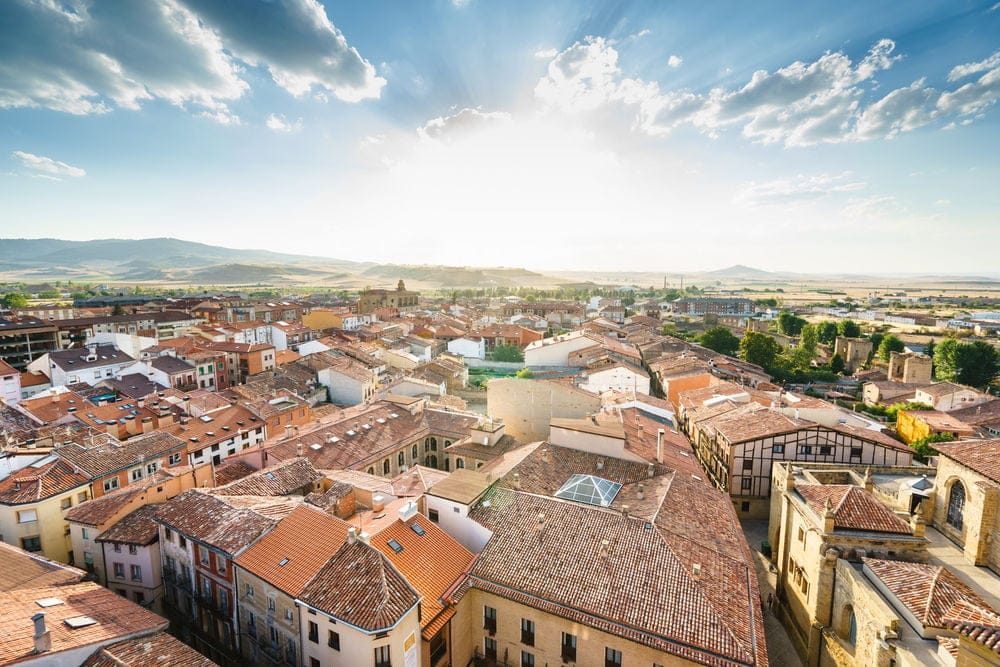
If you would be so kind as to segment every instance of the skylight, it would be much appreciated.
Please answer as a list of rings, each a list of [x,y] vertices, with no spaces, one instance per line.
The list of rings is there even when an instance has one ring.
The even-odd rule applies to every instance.
[[[621,489],[621,484],[591,475],[576,474],[571,476],[554,495],[559,498],[604,507],[609,507]]]
[[[394,539],[389,539],[388,544],[393,550],[397,554],[403,552],[403,546],[399,542]]]
[[[418,536],[422,536],[425,534],[425,530],[417,523],[413,523],[410,527]]]
[[[68,618],[64,620],[65,624],[74,629],[85,627],[96,624],[96,620],[87,616],[79,616],[77,617]]]
[[[283,567],[284,566],[289,562],[289,559],[288,558],[284,558],[279,562],[279,566]]]

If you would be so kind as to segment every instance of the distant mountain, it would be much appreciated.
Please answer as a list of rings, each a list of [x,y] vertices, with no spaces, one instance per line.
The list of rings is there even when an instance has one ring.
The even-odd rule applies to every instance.
[[[236,262],[296,263],[319,264],[341,268],[358,265],[345,260],[279,253],[255,249],[233,249],[170,238],[132,239],[106,239],[86,241],[68,241],[56,239],[0,239],[0,260],[15,266],[27,267],[103,264],[128,265],[132,268],[149,268],[204,267],[219,263]]]
[[[776,274],[766,271],[743,265],[734,265],[727,268],[704,272],[704,275],[720,278],[764,279],[773,278]]]

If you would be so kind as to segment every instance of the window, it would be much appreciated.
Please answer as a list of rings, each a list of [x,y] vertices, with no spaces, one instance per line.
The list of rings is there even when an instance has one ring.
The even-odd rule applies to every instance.
[[[285,619],[288,621],[292,621],[294,616],[293,610],[290,608],[286,608],[285,613]]]
[[[136,545],[129,545],[128,549],[130,555],[137,555],[138,553],[138,546]]]
[[[250,599],[253,599],[254,595],[254,589],[253,585],[249,583],[245,585],[245,596]]]
[[[37,515],[36,510],[25,510],[23,511],[17,512],[17,517],[18,523],[26,523],[33,522],[37,521]]]
[[[389,475],[390,473],[391,465],[390,467],[390,462],[388,459],[384,459],[382,467],[384,476],[385,475]]]
[[[268,598],[267,608],[269,612],[274,612],[275,610],[275,602],[274,598]]]
[[[821,446],[820,449],[820,455],[831,455],[833,452],[833,447],[831,446]]]
[[[455,465],[456,469],[461,469],[465,467],[464,460],[461,458],[457,458],[455,462]]]
[[[784,444],[776,444],[772,446],[772,454],[784,454],[785,448]]]
[[[87,540],[89,539],[89,529],[83,527],[81,533],[82,539]]]
[[[532,620],[521,618],[521,643],[530,646],[534,646],[534,639],[535,625]]]
[[[165,528],[165,541],[169,542],[173,542],[173,533],[171,529],[167,528]]]
[[[167,556],[166,559],[166,570],[171,573],[174,573],[176,570],[176,562],[173,557]]]
[[[850,457],[860,459],[862,456],[862,447],[852,447],[850,450]]]
[[[428,516],[431,521],[436,523],[439,522],[439,512],[434,509],[428,509]]]
[[[321,667],[321,665],[320,660],[314,657],[310,657],[310,667]]]
[[[186,539],[183,535],[179,535],[178,537],[178,541],[179,547],[184,548],[186,548],[187,544],[187,540]]]
[[[143,477],[143,472],[141,466],[130,470],[130,478],[132,482],[140,481]]]
[[[799,447],[799,453],[803,455],[811,455],[812,453],[812,446],[806,445],[804,445]]]
[[[750,502],[748,501],[742,501],[741,504],[741,509],[740,511],[745,513],[750,511]]]
[[[21,538],[21,546],[25,551],[34,552],[41,551],[40,536],[30,536]]]
[[[119,543],[113,543],[113,551],[116,553],[121,553],[121,544]]]
[[[746,491],[750,491],[752,488],[752,478],[748,477],[743,477],[741,480],[741,490]]]
[[[64,497],[60,502],[61,510],[65,510],[69,509],[72,505],[72,497]]]
[[[269,625],[269,636],[270,642],[273,646],[277,647],[279,644],[279,636],[277,630],[273,625]]]
[[[177,465],[181,462],[181,453],[175,453],[170,455],[168,460],[168,464],[172,466]]]
[[[534,667],[535,664],[534,655],[528,652],[522,651],[521,654],[521,667]]]
[[[947,524],[958,530],[962,530],[964,518],[965,491],[964,486],[961,481],[955,481],[950,489],[946,520]]]
[[[622,661],[622,655],[621,651],[607,647],[605,649],[605,667],[621,667]]]
[[[159,463],[154,461],[146,465],[146,475],[154,475],[158,469]]]
[[[484,627],[490,634],[494,634],[496,631],[496,622],[497,616],[495,608],[488,606],[484,606]]]
[[[340,651],[340,640],[339,633],[338,633],[329,629],[328,634],[328,646],[335,650]]]
[[[418,448],[416,444],[414,444],[411,448],[411,460],[416,461],[418,457]]]
[[[401,467],[405,466],[405,453],[401,451],[400,453],[399,451],[397,458],[398,466]]]
[[[314,643],[318,643],[318,626],[314,621],[309,621],[308,628],[308,640]]]
[[[134,600],[136,603],[141,605],[145,602],[145,598],[144,593],[140,591],[136,591],[134,594]]]
[[[484,641],[484,650],[485,656],[489,659],[496,660],[497,656],[497,644],[495,639],[488,637],[486,637]]]
[[[117,578],[124,579],[125,575],[125,571],[124,564],[120,562],[114,562],[113,567],[114,577]]]
[[[220,574],[225,575],[227,567],[225,558],[217,558],[217,569]]]
[[[77,499],[79,503],[85,502],[87,499],[87,492],[85,491],[80,493],[79,492]]]
[[[752,471],[753,467],[753,459],[744,459],[742,463],[742,469],[745,471]]]
[[[797,533],[797,537],[799,542],[804,542],[805,540],[805,533],[804,529],[800,527]]]
[[[561,656],[564,662],[575,662],[576,658],[577,640],[576,636],[574,635],[563,632],[561,642]]]
[[[108,479],[103,482],[103,488],[106,493],[119,488],[119,479],[116,477]]]
[[[287,641],[286,646],[286,664],[293,666],[297,665],[296,652],[296,644],[292,641]]]
[[[257,634],[256,630],[255,615],[251,612],[248,611],[247,620],[247,635],[253,639],[256,639]]]
[[[375,667],[391,667],[390,645],[376,647],[374,650],[375,660]]]

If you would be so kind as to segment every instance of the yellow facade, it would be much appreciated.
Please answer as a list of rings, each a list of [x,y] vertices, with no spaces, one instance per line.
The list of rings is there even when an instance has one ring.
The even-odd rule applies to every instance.
[[[40,540],[41,553],[47,558],[69,564],[72,550],[68,523],[64,519],[65,510],[90,498],[89,481],[65,492],[34,503],[13,505],[0,505],[0,533],[4,542],[28,550],[33,550],[33,541],[36,537]]]
[[[897,414],[896,430],[900,437],[905,443],[910,444],[927,437],[931,434],[930,425],[918,418],[919,413],[915,414],[900,410]]]

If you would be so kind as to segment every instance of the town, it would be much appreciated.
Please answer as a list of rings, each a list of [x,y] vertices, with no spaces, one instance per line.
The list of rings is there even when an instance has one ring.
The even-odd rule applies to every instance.
[[[286,293],[270,298],[235,292],[161,295],[106,289],[72,299],[65,289],[6,293],[0,323],[0,445],[0,612],[6,632],[0,663],[108,665],[546,665],[989,665],[1000,658],[1000,401],[988,391],[998,371],[997,311],[964,311],[942,297],[950,316],[914,315],[898,293],[825,305],[784,303],[698,289],[606,287],[575,298],[419,292],[399,283],[352,293]]]

